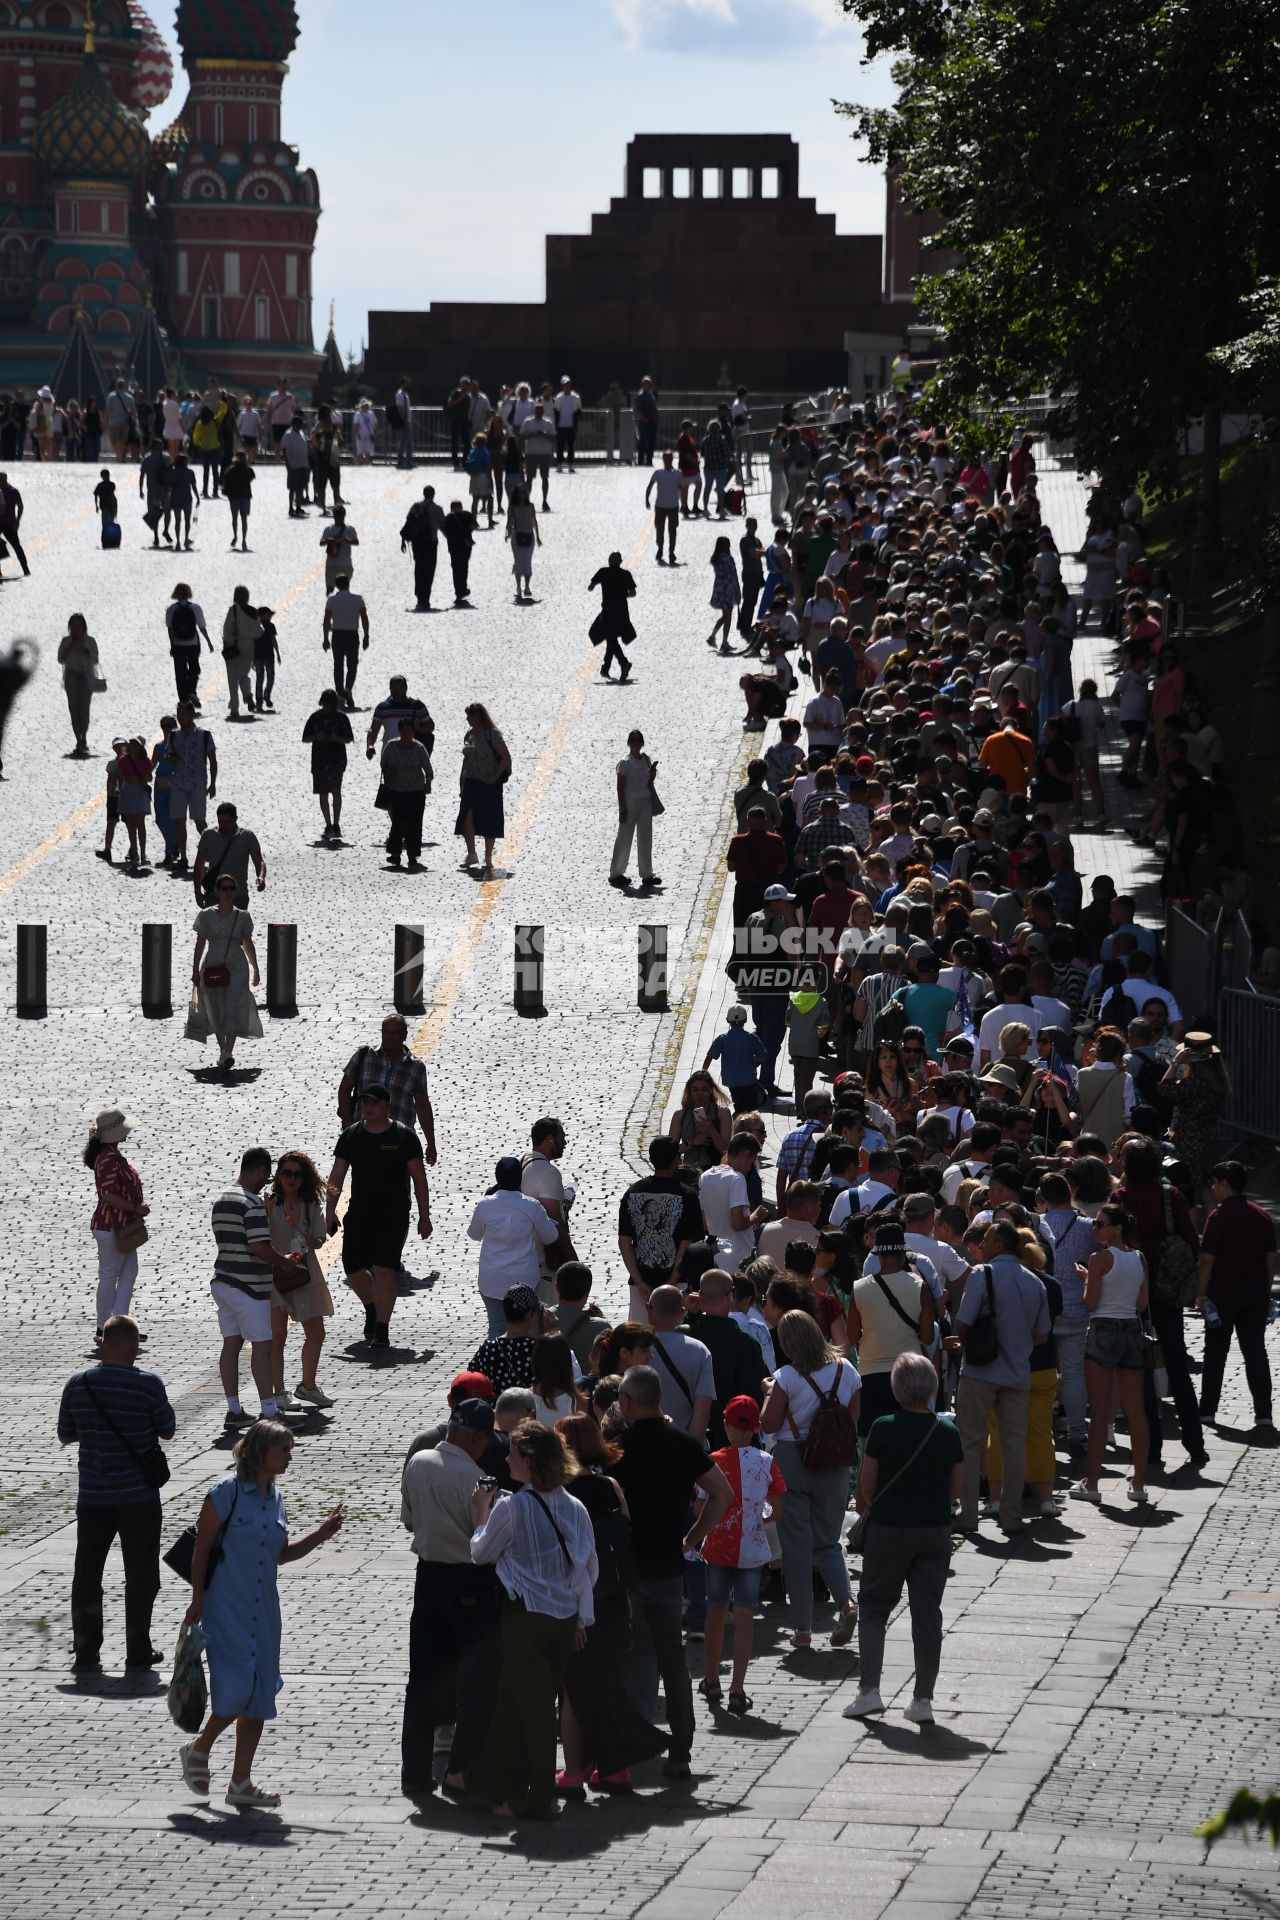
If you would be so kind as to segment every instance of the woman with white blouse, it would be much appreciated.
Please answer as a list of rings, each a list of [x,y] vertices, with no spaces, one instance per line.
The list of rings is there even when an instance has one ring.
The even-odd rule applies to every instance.
[[[598,1570],[592,1525],[585,1508],[564,1487],[580,1466],[558,1432],[525,1420],[511,1434],[508,1468],[516,1493],[498,1495],[482,1482],[472,1496],[477,1526],[470,1545],[473,1564],[494,1566],[506,1594],[501,1623],[502,1661],[494,1713],[485,1747],[477,1764],[464,1775],[446,1775],[445,1789],[489,1802],[498,1818],[550,1819],[554,1813],[559,1689],[570,1651],[582,1647],[595,1618],[593,1592]]]

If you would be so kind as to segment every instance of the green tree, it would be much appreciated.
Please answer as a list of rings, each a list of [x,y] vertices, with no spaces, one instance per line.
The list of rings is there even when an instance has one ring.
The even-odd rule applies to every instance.
[[[989,428],[993,400],[1013,402],[1046,388],[1058,398],[1049,430],[1074,440],[1077,462],[1115,485],[1171,473],[1185,423],[1220,404],[1225,374],[1213,355],[1243,332],[1245,304],[1266,273],[1280,271],[1280,205],[1272,160],[1280,139],[1280,0],[1138,0],[1127,10],[1093,0],[841,0],[865,31],[867,56],[893,55],[897,102],[889,110],[842,105],[873,160],[898,165],[908,204],[936,218],[935,244],[951,251],[954,262],[925,277],[917,294],[923,311],[945,333],[946,357],[929,393],[935,413],[974,432]]]

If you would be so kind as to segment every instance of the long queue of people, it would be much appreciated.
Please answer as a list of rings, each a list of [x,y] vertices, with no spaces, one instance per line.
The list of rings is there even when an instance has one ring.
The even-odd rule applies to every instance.
[[[418,1561],[401,1753],[404,1792],[465,1794],[509,1817],[546,1817],[557,1799],[633,1790],[632,1772],[663,1751],[668,1778],[690,1778],[696,1706],[686,1646],[701,1647],[704,1710],[744,1714],[758,1607],[786,1600],[793,1651],[806,1655],[820,1614],[835,1649],[858,1647],[856,1718],[878,1713],[886,1621],[906,1587],[916,1663],[908,1716],[927,1726],[943,1647],[941,1597],[955,1543],[992,1519],[1006,1539],[1062,1523],[1061,1481],[1080,1505],[1108,1509],[1114,1474],[1139,1509],[1153,1477],[1200,1470],[1233,1335],[1243,1351],[1258,1444],[1274,1439],[1265,1335],[1276,1256],[1272,1221],[1245,1197],[1245,1168],[1218,1152],[1226,1069],[1212,1035],[1188,1024],[1160,978],[1158,941],[1103,875],[1086,907],[1067,832],[1080,792],[1053,795],[1055,721],[1080,697],[1060,678],[1033,719],[1024,685],[990,687],[1032,603],[1052,662],[1072,614],[1036,504],[1029,447],[1009,500],[901,418],[872,421],[851,412],[799,485],[762,569],[768,612],[745,626],[744,644],[807,654],[821,690],[803,716],[807,754],[784,723],[737,797],[740,829],[727,849],[740,999],[648,1152],[652,1172],[619,1193],[617,1246],[630,1290],[627,1320],[610,1325],[569,1235],[563,1126],[548,1117],[501,1159],[471,1218],[484,1330],[438,1424],[408,1444],[400,1511]],[[213,1714],[180,1756],[186,1785],[207,1794],[213,1742],[235,1721],[232,1804],[274,1805],[250,1767],[281,1678],[275,1564],[324,1544],[342,1513],[292,1543],[277,1485],[296,1442],[271,1358],[273,1289],[315,1247],[275,1249],[258,1216],[272,1158],[255,1148],[214,1210],[228,1419],[244,1431],[235,1471],[211,1490],[196,1529],[189,1622],[207,1637]],[[139,1457],[174,1429],[161,1381],[136,1369],[139,1332],[116,1294],[102,1329],[103,1366],[68,1383],[58,1429],[110,1496],[82,1527],[76,1577],[77,1660],[101,1658],[101,1566],[114,1532],[136,1527],[126,1625],[133,1665],[147,1665],[160,1501]],[[360,1183],[343,1227],[343,1266],[364,1307],[369,1348],[384,1347],[415,1191],[419,1233],[431,1232],[422,1150],[391,1112],[396,1080],[369,1048],[349,1063],[347,1095],[361,1106],[315,1196],[331,1239],[345,1179]],[[828,576],[877,605],[862,637],[837,613],[814,638],[817,573],[863,545],[871,552]],[[754,966],[794,950],[796,935],[828,973],[794,992]],[[796,1111],[765,1190],[766,1113],[789,1096]],[[238,1400],[238,1355],[248,1339],[263,1417],[250,1423]],[[1206,1321],[1199,1394],[1184,1339],[1188,1311]],[[1167,1395],[1187,1460],[1165,1466]],[[125,1447],[94,1409],[105,1378]],[[720,549],[716,589],[742,606]],[[728,1702],[722,1657],[733,1610]],[[847,1549],[862,1557],[855,1598]]]

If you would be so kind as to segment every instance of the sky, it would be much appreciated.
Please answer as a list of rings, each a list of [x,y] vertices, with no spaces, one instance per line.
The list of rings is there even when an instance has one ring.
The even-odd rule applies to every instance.
[[[626,142],[637,132],[787,132],[800,143],[800,188],[847,233],[883,232],[884,189],[880,174],[863,163],[830,99],[887,100],[890,89],[885,71],[862,66],[860,33],[834,0],[537,0],[488,0],[483,9],[431,0],[296,0],[302,29],[283,92],[283,132],[318,175],[322,207],[313,273],[316,344],[323,340],[332,300],[339,346],[360,353],[371,307],[420,310],[435,300],[540,300],[544,295],[544,240],[547,232],[582,232],[622,189]],[[153,134],[169,123],[186,97],[169,0],[145,0],[157,25],[174,48],[175,93],[149,117]]]

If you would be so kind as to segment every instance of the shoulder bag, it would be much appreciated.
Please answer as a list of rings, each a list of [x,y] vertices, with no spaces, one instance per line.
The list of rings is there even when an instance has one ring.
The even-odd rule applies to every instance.
[[[1000,1348],[996,1329],[993,1281],[990,1265],[984,1265],[983,1270],[986,1295],[986,1306],[969,1325],[964,1347],[964,1357],[979,1366],[990,1365],[999,1358]]]
[[[193,1584],[193,1563],[197,1532],[196,1524],[186,1526],[173,1545],[162,1557],[165,1563],[189,1585]],[[238,1502],[240,1479],[237,1473],[231,1507],[226,1518],[222,1523],[210,1547],[206,1566],[204,1583],[206,1592],[212,1583],[216,1569],[224,1556],[223,1541]]]
[[[920,1456],[932,1438],[939,1424],[936,1414],[933,1422],[907,1460],[884,1486],[878,1488],[865,1514],[857,1514],[852,1522],[847,1539],[847,1547],[852,1552],[862,1552],[865,1545],[866,1533],[874,1508],[878,1501],[896,1485]]]
[[[149,1240],[149,1233],[145,1220],[139,1216],[127,1222],[124,1226],[115,1230],[114,1237],[117,1250],[122,1253],[135,1251]]]
[[[228,935],[222,963],[204,966],[201,970],[201,984],[207,988],[214,989],[226,988],[230,981],[229,955],[235,938],[235,931],[239,910],[233,909],[231,929]]]
[[[205,905],[216,905],[216,883],[222,872],[224,864],[231,846],[243,830],[237,827],[227,838],[216,863],[211,870],[207,864],[201,883],[206,897]],[[205,759],[207,765],[208,751],[206,734]]]
[[[144,1453],[139,1453],[122,1434],[105,1406],[94,1392],[86,1376],[82,1376],[82,1382],[91,1401],[110,1430],[153,1488],[157,1491],[169,1481],[172,1473],[165,1454],[157,1439]]]

